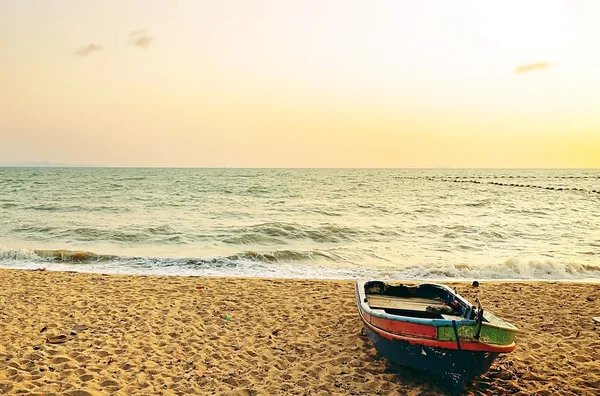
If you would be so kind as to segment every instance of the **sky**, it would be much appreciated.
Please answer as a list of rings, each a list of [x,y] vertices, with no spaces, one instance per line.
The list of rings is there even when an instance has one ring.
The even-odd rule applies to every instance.
[[[278,0],[160,1],[0,0],[0,164],[46,161],[65,164],[103,166],[260,167],[351,167],[600,168],[600,30],[598,1],[460,1],[426,1]]]

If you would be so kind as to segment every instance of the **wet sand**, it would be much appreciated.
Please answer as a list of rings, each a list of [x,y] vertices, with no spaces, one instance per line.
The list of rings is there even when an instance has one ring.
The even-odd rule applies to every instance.
[[[442,394],[442,390],[428,377],[418,372],[390,364],[379,356],[366,338],[360,335],[361,324],[354,303],[353,283],[348,281],[134,276],[125,276],[32,271],[0,270],[0,394],[126,395],[253,394],[329,394],[398,395]],[[460,293],[472,301],[477,295],[487,309],[521,328],[515,351],[500,358],[487,374],[475,380],[464,394],[597,395],[600,391],[600,325],[595,325],[591,317],[600,315],[600,285],[580,283],[484,283],[477,289],[466,283],[456,284]]]

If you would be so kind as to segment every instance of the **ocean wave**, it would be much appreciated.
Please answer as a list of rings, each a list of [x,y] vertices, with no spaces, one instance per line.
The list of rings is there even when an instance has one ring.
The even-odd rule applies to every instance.
[[[146,176],[135,176],[131,177],[124,177],[118,180],[129,181],[139,181],[146,180]]]
[[[49,204],[43,204],[41,205],[29,206],[23,208],[27,210],[46,211],[57,211],[62,210],[64,209],[60,206]]]
[[[4,261],[21,261],[44,262],[50,261],[63,262],[74,262],[81,263],[98,261],[102,260],[106,261],[115,259],[119,256],[109,255],[102,255],[87,251],[76,251],[63,249],[55,250],[41,250],[36,249],[32,250],[26,249],[8,249],[2,248],[0,251],[0,264]]]
[[[294,223],[274,222],[267,222],[253,225],[233,230],[233,236],[225,240],[228,241],[236,240],[243,241],[260,240],[273,241],[273,238],[292,240],[306,239],[321,243],[334,243],[344,241],[351,240],[361,234],[361,231],[353,228],[335,225],[325,225],[317,227],[309,227]]]
[[[383,213],[392,213],[389,209],[382,206],[376,205],[372,203],[360,203],[356,204],[357,207],[363,209],[371,209],[371,210]]]
[[[54,204],[41,204],[43,205],[24,206],[23,209],[26,210],[40,211],[57,212],[102,212],[123,213],[132,211],[129,208],[123,207],[102,205],[96,206],[66,205]]]
[[[163,226],[152,227],[148,227],[143,230],[146,232],[155,235],[171,235],[178,234],[178,233],[174,228],[169,225],[161,225]]]
[[[32,261],[38,261],[41,257],[36,254],[33,250],[25,249],[12,249],[0,248],[0,263],[11,261],[25,262]]]
[[[129,232],[117,230],[108,230],[86,227],[70,229],[61,231],[60,237],[65,237],[72,238],[77,241],[87,242],[96,241],[103,241],[124,242],[128,243],[133,242],[144,242],[148,240],[148,236],[143,233],[135,232]]]
[[[218,230],[212,236],[225,244],[242,245],[254,244],[265,245],[285,244],[300,240],[307,240],[318,243],[337,243],[351,241],[366,237],[376,238],[397,236],[397,232],[388,228],[364,230],[333,224],[329,224],[312,227],[295,223],[275,222],[268,222],[243,227]],[[124,227],[113,229],[90,227],[79,227],[69,228],[54,226],[23,225],[12,228],[11,232],[22,237],[42,238],[42,240],[59,239],[65,241],[88,242],[145,243],[185,243],[197,241],[199,237],[187,231],[181,232],[175,229],[170,225],[164,225],[148,227]]]
[[[340,217],[344,215],[341,213],[329,210],[317,209],[312,209],[311,211],[314,213],[326,216],[333,217]]]
[[[310,251],[286,250],[264,251],[244,251],[233,255],[220,257],[174,258],[122,256],[96,253],[88,251],[80,251],[63,249],[51,250],[36,249],[32,250],[24,249],[0,249],[0,263],[4,260],[16,260],[40,262],[66,262],[89,263],[112,260],[126,265],[129,262],[138,262],[142,260],[152,261],[156,264],[173,264],[186,265],[213,264],[224,261],[231,262],[238,260],[249,260],[264,263],[286,263],[306,261],[315,261],[319,259],[338,260],[339,256],[335,254],[316,250]]]
[[[475,208],[482,207],[489,207],[493,206],[493,201],[490,199],[485,199],[480,201],[474,202],[469,202],[464,204],[465,206],[472,207],[477,207]]]
[[[251,260],[266,263],[287,263],[291,262],[314,261],[321,259],[336,261],[337,260],[336,255],[320,251],[306,251],[284,250],[279,250],[272,252],[261,252],[249,251],[227,257],[231,260]]]
[[[80,263],[89,262],[106,261],[115,259],[119,256],[109,255],[102,255],[87,251],[56,250],[33,250],[33,253],[40,258],[63,262],[76,262]]]
[[[577,279],[600,278],[600,266],[582,263],[570,262],[562,262],[553,260],[513,258],[509,258],[502,262],[498,263],[483,265],[461,264],[457,264],[424,269],[424,275],[428,276],[435,274],[449,278],[462,278],[501,279]],[[417,268],[417,272],[422,270]]]
[[[123,228],[114,230],[89,227],[66,228],[55,226],[45,226],[24,225],[13,228],[12,232],[23,237],[31,237],[35,239],[50,240],[54,240],[59,239],[80,242],[96,242],[100,241],[109,242],[115,242],[124,244],[135,243],[182,243],[187,242],[187,238],[170,226],[147,227],[140,229]]]
[[[371,278],[405,280],[508,280],[581,280],[600,281],[600,265],[539,259],[510,258],[502,262],[476,265],[466,263],[442,264],[398,265],[375,268],[364,265],[339,265],[345,259],[336,253],[316,250],[309,251],[291,250],[259,251],[246,251],[226,256],[181,258],[173,257],[134,257],[100,254],[88,251],[54,250],[0,249],[0,267],[9,268],[63,270],[89,272],[170,275],[272,277],[291,278],[340,279]]]
[[[122,213],[131,212],[131,209],[126,207],[113,206],[109,206],[103,205],[101,206],[95,206],[82,208],[80,209],[86,211],[90,211],[97,212],[95,211],[101,212]]]
[[[256,193],[267,193],[271,191],[271,190],[265,187],[261,186],[252,186],[247,189],[247,192]]]
[[[51,234],[60,229],[59,227],[51,226],[42,226],[26,225],[22,225],[12,229],[12,232],[19,234]]]
[[[260,245],[282,245],[286,243],[284,239],[278,238],[272,236],[252,234],[244,234],[246,235],[234,236],[223,239],[224,243],[236,245],[249,245],[253,244]]]

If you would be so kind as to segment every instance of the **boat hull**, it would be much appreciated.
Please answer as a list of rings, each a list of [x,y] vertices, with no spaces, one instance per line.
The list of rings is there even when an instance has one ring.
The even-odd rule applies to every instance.
[[[366,324],[365,328],[368,338],[380,354],[395,363],[433,374],[440,384],[444,386],[453,393],[458,393],[462,388],[464,381],[468,381],[477,376],[486,372],[499,354],[491,352],[472,351],[425,346],[404,341],[385,337]]]

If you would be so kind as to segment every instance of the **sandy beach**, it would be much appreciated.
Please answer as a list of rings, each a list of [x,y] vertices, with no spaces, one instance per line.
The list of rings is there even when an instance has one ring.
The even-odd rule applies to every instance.
[[[56,395],[151,394],[175,395],[204,394],[329,394],[397,395],[442,394],[442,390],[423,374],[390,364],[378,356],[368,339],[360,335],[361,325],[354,304],[353,282],[347,281],[130,276],[15,270],[0,270],[1,287],[0,292],[0,392],[4,394]],[[460,293],[472,301],[477,295],[486,308],[515,324],[522,330],[513,353],[500,358],[487,374],[471,383],[466,394],[596,395],[600,388],[600,326],[594,326],[591,316],[600,316],[600,284],[543,282],[539,283],[482,283],[478,289],[467,283],[454,283]]]

